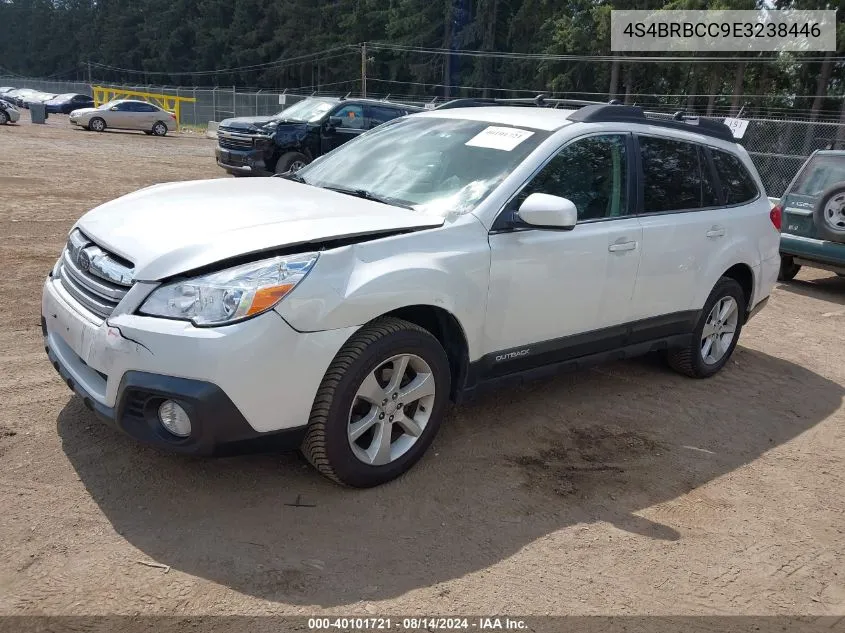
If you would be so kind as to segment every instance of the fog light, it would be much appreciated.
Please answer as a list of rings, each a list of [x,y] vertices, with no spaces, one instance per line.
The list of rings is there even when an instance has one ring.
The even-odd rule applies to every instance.
[[[163,426],[172,434],[179,437],[186,437],[190,435],[191,429],[191,424],[190,419],[186,411],[177,403],[171,400],[167,400],[160,405],[158,412],[159,419]]]

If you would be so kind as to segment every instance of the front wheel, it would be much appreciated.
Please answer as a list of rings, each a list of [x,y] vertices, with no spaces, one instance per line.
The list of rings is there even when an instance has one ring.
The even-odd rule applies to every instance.
[[[103,132],[106,128],[106,123],[102,118],[96,117],[89,121],[88,128],[90,130],[98,132]]]
[[[777,279],[780,281],[791,281],[801,269],[801,265],[794,263],[794,260],[792,256],[782,255]]]
[[[0,110],[0,125],[4,125],[8,123],[9,119],[9,117],[5,111],[1,109]]]
[[[279,157],[275,167],[275,173],[280,174],[297,171],[309,163],[306,156],[298,152],[288,152]]]
[[[439,341],[423,328],[398,318],[386,317],[372,322],[359,330],[337,354],[321,383],[310,416],[308,429],[301,448],[304,455],[321,474],[339,483],[355,487],[372,487],[394,479],[408,470],[419,460],[434,438],[443,418],[451,383],[448,358]]]
[[[714,375],[727,363],[737,344],[744,320],[744,311],[747,304],[744,291],[737,281],[731,278],[722,277],[711,292],[706,302],[698,323],[692,335],[692,339],[688,347],[668,351],[667,358],[670,366],[678,372],[691,377],[704,378]]]

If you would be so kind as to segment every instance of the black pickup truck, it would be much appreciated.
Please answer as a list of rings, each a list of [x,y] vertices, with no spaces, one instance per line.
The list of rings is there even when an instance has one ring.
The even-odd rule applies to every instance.
[[[246,117],[227,119],[221,122],[218,128],[218,143],[216,157],[218,165],[235,176],[257,175],[264,176],[297,170],[323,154],[354,138],[363,132],[389,120],[423,110],[418,107],[385,101],[366,99],[310,97],[292,105],[278,114],[266,117]]]

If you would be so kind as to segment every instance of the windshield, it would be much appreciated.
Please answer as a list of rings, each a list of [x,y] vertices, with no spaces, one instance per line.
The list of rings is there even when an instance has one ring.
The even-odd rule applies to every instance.
[[[308,98],[298,102],[278,113],[276,116],[287,119],[306,122],[314,122],[318,120],[334,106],[334,102]]]
[[[814,196],[819,194],[832,185],[845,180],[845,155],[817,155],[812,161],[801,173],[791,193]]]
[[[490,124],[485,122],[427,117],[411,117],[387,123],[340,147],[297,173],[306,184],[355,192],[365,191],[373,196],[421,211],[441,215],[453,212],[466,213],[473,209],[548,136],[549,132]]]
[[[107,110],[121,102],[116,100],[115,101],[111,101],[103,104],[97,107],[97,109],[102,110]]]

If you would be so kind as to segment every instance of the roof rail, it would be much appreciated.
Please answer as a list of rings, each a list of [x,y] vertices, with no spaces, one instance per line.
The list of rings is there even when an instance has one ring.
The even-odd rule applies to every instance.
[[[693,132],[731,142],[735,142],[732,132],[724,123],[706,120],[696,116],[687,115],[680,111],[675,113],[671,119],[662,118],[656,113],[647,112],[636,106],[598,104],[583,107],[568,117],[570,121],[583,122],[619,122],[640,123]]]
[[[582,100],[550,98],[543,93],[531,98],[461,98],[450,100],[435,107],[436,110],[469,107],[505,105],[543,107],[573,107],[577,110],[568,117],[570,121],[585,122],[620,122],[641,123],[680,130],[692,131],[704,135],[735,143],[732,132],[725,124],[705,119],[679,111],[671,115],[647,112],[640,107],[623,105],[615,98],[608,103]]]
[[[592,101],[573,99],[567,99],[551,98],[544,94],[540,94],[534,97],[524,98],[459,98],[448,101],[438,106],[437,109],[448,109],[462,107],[471,107],[505,105],[523,106],[548,107],[556,108],[560,106],[570,106],[581,107],[589,105],[606,105],[605,102]]]

